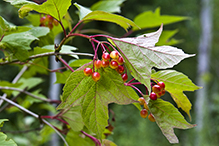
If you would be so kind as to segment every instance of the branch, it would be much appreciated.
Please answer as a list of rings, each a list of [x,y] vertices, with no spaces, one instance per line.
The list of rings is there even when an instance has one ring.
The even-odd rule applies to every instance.
[[[13,80],[12,83],[16,83],[20,78],[23,74],[28,68],[27,66],[24,66],[21,70]],[[2,97],[4,100],[7,96],[6,92],[5,95],[4,93]],[[2,105],[3,101],[1,98],[0,103],[0,107]]]
[[[101,146],[101,145],[100,141],[96,138],[92,136],[81,130],[81,131],[84,135],[88,137],[94,142],[96,146],[99,146],[97,145]]]
[[[44,53],[31,56],[26,60],[29,60],[36,59],[36,58],[49,56],[56,55],[78,55],[85,56],[89,56],[93,57],[93,54],[85,53],[62,53],[51,52],[47,53]],[[17,60],[3,62],[1,63],[0,64],[1,65],[12,64],[10,63],[20,62],[20,61],[16,59]]]
[[[1,99],[7,102],[23,111],[29,114],[38,119],[39,117],[40,116],[27,109],[12,101],[6,98],[5,99],[0,96],[0,100]],[[53,125],[52,125],[48,122],[46,120],[42,119],[42,122],[46,124],[51,127],[51,128],[55,130],[55,132],[59,135],[66,145],[67,146],[69,146],[66,140],[65,139],[58,130],[53,127]]]

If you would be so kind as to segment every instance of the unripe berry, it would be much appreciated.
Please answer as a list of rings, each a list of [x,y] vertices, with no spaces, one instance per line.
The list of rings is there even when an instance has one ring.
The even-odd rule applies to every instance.
[[[109,61],[110,60],[110,56],[109,53],[105,52],[107,53],[103,53],[102,55],[102,59],[105,61]]]
[[[149,111],[149,108],[146,102],[144,104],[144,108]]]
[[[117,51],[113,51],[110,53],[110,57],[113,59],[118,59],[119,57],[119,53]]]
[[[92,75],[93,72],[91,68],[85,68],[84,70],[84,74],[85,76],[89,76]]]
[[[118,63],[116,61],[112,61],[110,62],[110,66],[113,70],[114,69],[118,68]]]
[[[152,92],[151,92],[150,96],[149,96],[151,100],[157,100],[157,96],[156,93]]]
[[[165,84],[163,82],[159,82],[156,84],[160,86],[161,90],[164,90],[165,88]]]
[[[119,74],[122,74],[124,71],[124,67],[122,66],[120,64],[116,70]]]
[[[126,82],[128,78],[128,75],[125,73],[121,75],[122,78],[124,82]]]
[[[96,60],[94,63],[95,68],[98,69],[102,67],[102,63],[101,60]]]
[[[142,97],[141,96],[138,100],[140,105],[144,105],[145,103],[145,99]]]
[[[146,109],[142,109],[140,112],[140,114],[142,118],[146,118],[148,114],[148,111]]]
[[[47,21],[52,22],[53,22],[53,18],[54,19],[51,15],[47,15],[46,18]]]
[[[55,26],[58,26],[59,24],[59,22],[55,19],[54,18],[53,22]]]
[[[161,87],[159,85],[155,85],[152,87],[152,91],[156,93],[159,93],[161,91]]]
[[[54,23],[50,22],[49,21],[48,26],[51,30],[53,28],[53,24]]]
[[[94,72],[92,75],[92,79],[96,82],[100,79],[101,76],[100,75],[98,72]]]
[[[119,65],[121,65],[125,62],[124,61],[123,57],[119,57],[117,61]]]
[[[104,68],[109,66],[109,61],[106,61],[102,60],[102,67],[104,67]]]
[[[155,122],[156,121],[153,115],[151,113],[148,115],[148,119],[152,122]]]
[[[158,93],[158,97],[160,97],[164,95],[165,94],[165,90],[163,90]]]
[[[46,22],[46,17],[44,16],[40,18],[40,23],[42,24]]]

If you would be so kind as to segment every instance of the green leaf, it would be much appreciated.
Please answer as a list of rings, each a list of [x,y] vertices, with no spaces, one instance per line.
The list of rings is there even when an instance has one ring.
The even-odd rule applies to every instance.
[[[81,20],[88,14],[92,12],[90,9],[80,5],[81,4],[74,3],[74,4],[77,8],[79,11],[77,12],[79,16],[80,21]]]
[[[192,106],[186,95],[182,92],[185,91],[193,91],[201,88],[192,83],[192,81],[185,75],[179,72],[172,70],[163,70],[165,71],[160,71],[152,74],[151,77],[153,79],[164,82],[165,84],[165,90],[169,92],[175,102],[177,103],[179,109],[180,108],[181,108],[187,113],[191,120],[190,112]]]
[[[82,130],[84,126],[83,119],[81,113],[81,107],[79,106],[74,106],[76,107],[71,107],[68,111],[61,116],[65,120],[68,122],[72,130],[76,132],[79,131],[81,131]]]
[[[126,18],[119,15],[109,13],[101,11],[94,11],[92,12],[91,12],[85,16],[82,20],[85,21],[89,21],[94,20],[99,21],[103,21],[115,23],[123,28],[127,31],[127,29],[131,27],[132,26],[134,26],[138,28],[138,26],[132,21]]]
[[[3,34],[5,36],[10,34],[13,33],[23,32],[28,30],[31,29],[31,28],[23,26],[16,26],[12,24],[7,22],[4,18],[0,16],[0,38]]]
[[[150,93],[150,88],[151,88],[150,84],[151,68],[154,67],[161,69],[171,68],[182,60],[189,57],[193,56],[195,55],[190,55],[186,54],[181,50],[171,46],[161,46],[155,47],[155,45],[158,41],[159,38],[162,31],[162,25],[161,28],[156,32],[151,33],[142,35],[134,38],[112,38],[116,44],[119,50],[125,61],[125,64],[130,71],[133,77],[145,85],[149,90]]]
[[[102,144],[102,146],[117,146],[115,143],[107,139],[103,139]]]
[[[3,134],[5,133],[0,132],[0,144],[3,146],[17,146],[17,145],[12,139],[8,140],[7,139],[7,135]]]
[[[75,60],[71,60],[68,64],[70,65],[68,66],[74,67],[78,67],[83,66],[83,65],[88,63],[92,61],[91,59],[79,59]]]
[[[178,44],[182,42],[182,40],[177,40],[173,38],[170,37],[174,36],[178,31],[179,30],[174,30],[172,31],[163,31],[158,42],[159,43],[156,43],[157,46],[168,45],[174,45]]]
[[[68,142],[69,146],[95,146],[95,143],[88,137],[84,135],[83,136],[81,132],[76,132],[70,129],[66,137],[66,141]]]
[[[30,4],[35,4],[35,3],[25,0],[5,0],[3,1],[9,2],[9,3],[17,8],[19,8],[23,6],[23,5]]]
[[[126,0],[102,0],[100,1],[99,1],[92,5],[91,8],[92,11],[96,10],[103,11],[110,13],[114,13],[118,12],[119,13],[121,12],[120,7],[120,5]]]
[[[67,45],[63,45],[61,50],[60,53],[75,53],[73,51],[77,50],[77,48],[72,46]],[[54,52],[55,48],[54,50],[54,45],[46,45],[48,46],[44,46],[43,48],[51,50],[51,52]],[[71,56],[77,59],[78,59],[80,58],[76,55],[69,54],[69,56]]]
[[[0,128],[4,126],[3,125],[5,121],[10,121],[7,119],[0,119]],[[1,132],[1,128],[0,130]]]
[[[7,50],[12,53],[15,57],[21,61],[25,61],[29,56],[28,52],[29,51],[26,51],[31,49],[30,46],[31,42],[35,41],[33,40],[38,40],[37,36],[38,37],[40,37],[46,35],[49,31],[49,29],[44,27],[35,27],[30,30],[25,32],[20,33],[16,33],[5,36],[1,42],[0,43],[0,47]]]
[[[0,86],[5,87],[19,87],[19,86],[23,84],[21,83],[14,83],[14,84],[10,82],[6,81],[0,81]],[[11,95],[12,91],[13,90],[2,90],[2,92],[7,93],[5,94]]]
[[[108,110],[107,105],[111,103],[124,104],[129,104],[135,102],[138,98],[138,96],[134,90],[130,87],[125,86],[123,81],[119,74],[114,70],[110,68],[102,68],[97,71],[100,73],[101,77],[98,82],[94,82],[91,77],[86,77],[83,72],[83,70],[78,70],[71,74],[66,83],[64,87],[64,92],[62,98],[62,103],[58,107],[58,109],[66,109],[71,106],[75,106],[79,105],[82,106],[82,115],[85,126],[90,130],[95,133],[96,133],[98,138],[101,138],[103,132],[105,128],[108,124],[107,119],[108,121]]]
[[[196,125],[189,124],[184,118],[181,114],[173,105],[168,102],[164,101],[160,99],[158,99],[154,101],[150,100],[149,105],[150,111],[154,116],[157,124],[160,128],[165,137],[167,138],[170,143],[178,143],[178,139],[175,134],[173,128],[186,129],[195,127]]]
[[[70,75],[72,72],[73,71],[68,70],[67,71],[61,72],[56,72],[56,82],[55,83],[65,84],[67,79]]]
[[[71,5],[71,0],[47,0],[47,1],[42,4],[43,5],[33,4],[29,4],[25,5],[19,9],[19,17],[23,18],[28,15],[29,12],[35,10],[33,11],[37,11],[37,12],[50,15],[59,21],[61,21],[64,15],[67,13],[68,9]]]
[[[157,8],[154,13],[151,11],[147,11],[142,13],[138,15],[134,18],[134,22],[142,29],[149,28],[157,27],[161,25],[161,24],[165,24],[164,25],[173,23],[181,21],[188,19],[188,17],[176,16],[162,15],[161,17],[160,12],[160,8]],[[134,26],[132,29],[135,31],[136,30],[138,30],[138,27]]]

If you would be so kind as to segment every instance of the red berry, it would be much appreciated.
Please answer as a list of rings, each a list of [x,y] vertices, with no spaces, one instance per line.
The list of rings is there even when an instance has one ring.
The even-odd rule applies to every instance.
[[[46,17],[44,16],[40,18],[40,23],[42,24],[46,22]]]
[[[109,61],[106,61],[102,60],[102,67],[108,67],[109,65]]]
[[[85,76],[89,76],[92,75],[93,72],[91,68],[85,68],[84,70],[84,74]]]
[[[96,82],[100,79],[101,76],[100,75],[98,72],[94,72],[92,75],[92,79]]]
[[[116,61],[112,61],[110,62],[110,66],[113,70],[114,69],[118,68],[118,63]]]
[[[146,109],[142,109],[140,112],[140,114],[142,118],[146,118],[148,114],[148,111]]]
[[[159,85],[155,85],[152,87],[152,91],[156,93],[159,93],[161,91],[161,87]]]
[[[117,61],[119,65],[121,65],[125,62],[124,61],[123,57],[119,57]]]
[[[101,60],[96,60],[94,63],[95,68],[98,69],[102,67],[102,63]]]
[[[50,22],[49,21],[48,26],[51,30],[53,28],[53,24],[54,23]]]
[[[59,22],[55,19],[54,18],[53,22],[55,26],[58,26],[59,24]]]
[[[53,22],[53,18],[54,19],[51,15],[47,15],[46,18],[46,20],[50,21],[48,22]]]
[[[109,53],[105,52],[107,53],[103,53],[102,55],[102,59],[105,61],[109,61],[110,60],[110,56]]]
[[[118,59],[119,57],[119,53],[117,51],[113,51],[110,53],[110,57],[113,59]]]
[[[125,73],[121,75],[122,78],[124,82],[126,82],[128,78],[128,75]]]
[[[153,115],[151,113],[148,115],[148,119],[152,122],[155,122],[156,121]]]
[[[146,102],[144,104],[144,108],[149,111],[149,108]]]
[[[160,97],[164,95],[165,94],[165,90],[163,90],[158,93],[158,97]]]
[[[151,92],[150,96],[149,96],[151,100],[157,100],[157,96],[156,93],[152,92]]]
[[[117,69],[116,69],[118,73],[122,74],[124,71],[124,67],[120,65],[119,65]]]
[[[140,105],[144,105],[145,103],[145,99],[142,97],[141,96],[138,100]]]
[[[165,84],[163,82],[159,82],[156,84],[160,86],[161,90],[164,90],[165,88]]]

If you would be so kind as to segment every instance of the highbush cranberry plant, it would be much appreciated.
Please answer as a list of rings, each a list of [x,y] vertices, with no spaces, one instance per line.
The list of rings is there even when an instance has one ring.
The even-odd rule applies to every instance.
[[[74,145],[71,137],[73,132],[82,141],[86,138],[91,139],[91,143],[97,145],[114,144],[106,139],[105,129],[108,129],[111,133],[113,129],[109,120],[109,114],[108,104],[113,103],[125,105],[128,104],[133,104],[139,109],[140,117],[144,118],[157,124],[166,138],[171,143],[178,143],[178,139],[174,133],[173,128],[186,129],[194,127],[196,125],[189,124],[180,113],[177,108],[170,103],[162,99],[163,94],[169,93],[178,106],[190,117],[191,103],[182,91],[193,91],[199,89],[187,76],[182,73],[169,69],[184,59],[193,56],[185,53],[180,49],[167,45],[156,46],[163,31],[163,25],[168,22],[159,22],[153,26],[159,26],[159,29],[155,32],[143,34],[136,37],[128,37],[128,35],[135,31],[140,31],[147,27],[147,20],[148,14],[143,13],[136,17],[134,22],[122,16],[113,13],[114,11],[100,11],[97,7],[86,8],[76,3],[73,4],[78,8],[79,20],[73,27],[70,24],[70,17],[68,10],[71,5],[71,0],[48,0],[41,4],[23,0],[4,0],[19,8],[19,18],[26,18],[33,24],[25,26],[15,26],[7,22],[4,18],[0,17],[0,48],[5,57],[0,59],[0,65],[14,64],[22,67],[20,75],[16,81],[6,84],[0,84],[0,88],[6,94],[0,97],[1,100],[0,107],[4,101],[39,119],[45,124],[53,128],[62,139],[66,145]],[[63,92],[60,97],[60,101],[54,101],[29,92],[21,86],[23,81],[31,78],[37,73],[42,73],[50,71],[44,62],[48,62],[47,56],[55,55],[57,61],[61,62],[65,67],[53,71],[57,72],[57,83],[64,84]],[[13,101],[9,97],[18,95],[10,92],[12,90],[24,93],[34,98],[38,102],[57,103],[56,115],[52,116],[40,116],[21,104]],[[83,26],[91,21],[104,21],[114,23],[122,27],[126,32],[122,38],[103,34],[98,34],[90,35],[83,33]],[[74,53],[75,47],[67,45],[68,41],[75,37],[82,37],[87,39],[91,43],[93,54],[84,53],[80,53],[80,48],[78,48],[79,53]],[[62,33],[63,37],[59,44],[49,45],[44,41],[46,37],[50,37],[54,38],[58,33]],[[48,122],[46,118],[57,120],[65,126],[58,128]],[[78,59],[70,64],[62,57],[65,55],[71,56]],[[143,92],[135,86],[140,84],[144,85],[146,90]],[[85,59],[79,59],[80,54],[92,58],[91,60]],[[178,17],[175,21],[180,21],[187,18]],[[5,139],[6,135],[0,132],[0,136]],[[0,119],[0,125],[6,120],[8,119]],[[100,3],[109,3],[112,1],[100,1]],[[42,67],[42,70],[37,70],[35,66]],[[165,19],[175,19],[174,17],[168,17]],[[98,52],[101,52],[101,57],[98,57]],[[159,9],[154,13],[159,14]],[[152,70],[152,67],[159,71]],[[80,137],[82,133],[85,137]],[[15,144],[11,139],[11,143]]]

